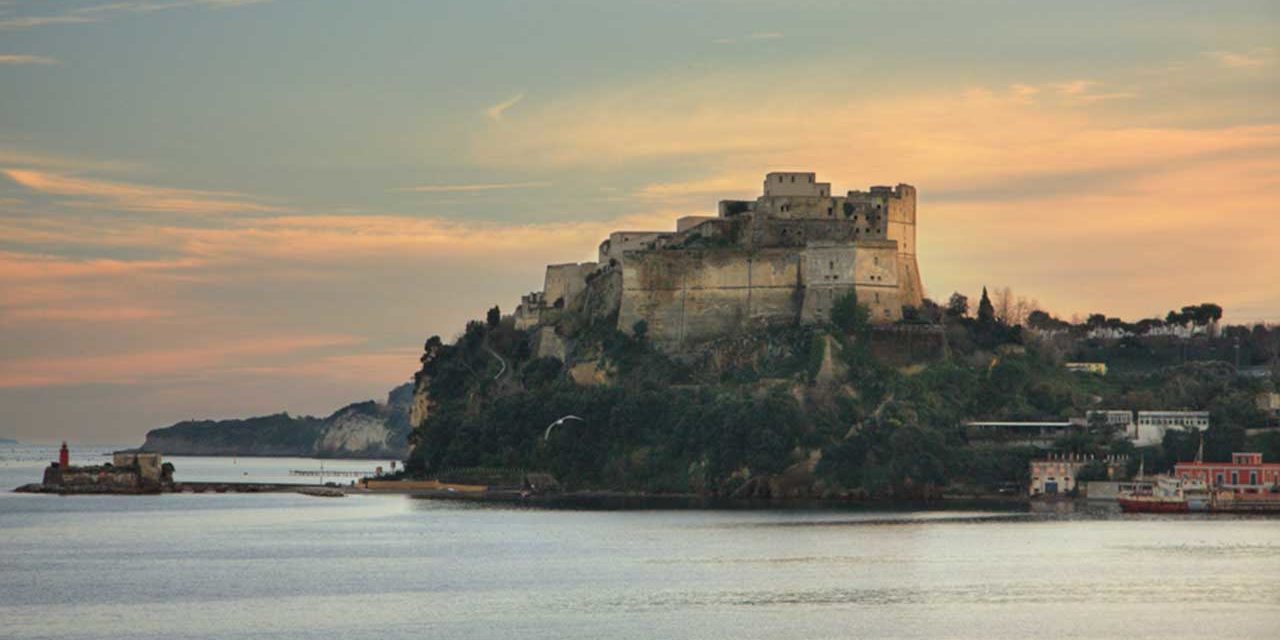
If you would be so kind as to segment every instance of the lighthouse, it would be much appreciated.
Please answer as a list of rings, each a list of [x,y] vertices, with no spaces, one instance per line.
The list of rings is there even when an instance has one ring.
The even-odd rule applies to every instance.
[[[69,450],[66,441],[63,441],[60,449],[58,462],[60,467],[65,468],[69,466]]]

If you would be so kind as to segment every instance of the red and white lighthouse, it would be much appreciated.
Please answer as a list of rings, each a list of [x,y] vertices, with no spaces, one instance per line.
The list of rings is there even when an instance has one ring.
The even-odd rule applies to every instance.
[[[59,453],[59,467],[65,468],[69,466],[69,450],[66,442],[63,440]]]

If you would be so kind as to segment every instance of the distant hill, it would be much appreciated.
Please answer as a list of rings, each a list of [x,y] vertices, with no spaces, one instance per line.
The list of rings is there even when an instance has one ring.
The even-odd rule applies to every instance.
[[[17,440],[5,438],[0,438],[0,445],[12,445],[21,444]]]
[[[342,408],[327,417],[295,416],[284,413],[241,419],[184,421],[148,432],[141,450],[162,452],[169,455],[354,457],[359,458],[404,458],[407,454],[410,429],[408,417],[409,404],[412,399],[412,384],[405,384],[391,390],[385,403],[370,401],[355,403]]]

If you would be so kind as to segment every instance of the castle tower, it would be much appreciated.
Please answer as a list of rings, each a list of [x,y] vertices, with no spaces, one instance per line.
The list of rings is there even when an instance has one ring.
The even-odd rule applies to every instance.
[[[887,239],[896,241],[898,245],[899,281],[902,288],[902,304],[919,308],[923,301],[923,286],[916,258],[916,191],[914,187],[906,184],[900,184],[892,190],[892,195],[886,198],[888,213]],[[878,190],[889,191],[888,187],[872,187],[872,193]]]

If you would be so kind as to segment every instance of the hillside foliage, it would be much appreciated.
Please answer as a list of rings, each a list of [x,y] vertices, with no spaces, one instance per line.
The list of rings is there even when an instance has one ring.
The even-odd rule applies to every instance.
[[[1181,361],[1103,377],[1069,372],[1061,364],[1069,355],[1132,347],[1075,342],[1067,346],[993,317],[985,294],[977,317],[969,317],[967,299],[957,293],[945,308],[928,303],[907,322],[935,325],[950,346],[945,356],[894,368],[871,355],[878,333],[868,326],[865,310],[851,295],[834,305],[832,321],[824,325],[757,328],[673,357],[654,347],[640,326],[629,336],[602,325],[586,326],[567,336],[569,365],[555,357],[536,357],[532,333],[515,329],[509,319],[472,322],[452,344],[435,337],[427,342],[419,381],[432,403],[428,418],[413,431],[409,472],[430,477],[475,467],[550,471],[568,488],[733,495],[754,479],[782,477],[803,468],[811,481],[808,491],[872,497],[930,497],[947,490],[989,491],[1026,482],[1027,460],[1044,452],[1032,448],[969,443],[961,423],[970,420],[1035,420],[1072,418],[1100,408],[1209,410],[1214,425],[1204,437],[1206,457],[1222,460],[1245,446],[1269,446],[1266,456],[1280,460],[1276,438],[1246,442],[1245,429],[1266,423],[1253,398],[1272,384],[1267,380],[1242,377],[1223,361]],[[1193,455],[1199,434],[1173,434],[1163,445],[1139,452],[1099,429],[1059,441],[1057,450],[1081,453],[1127,453],[1157,472]],[[603,375],[604,382],[578,384],[569,369],[584,366]]]

